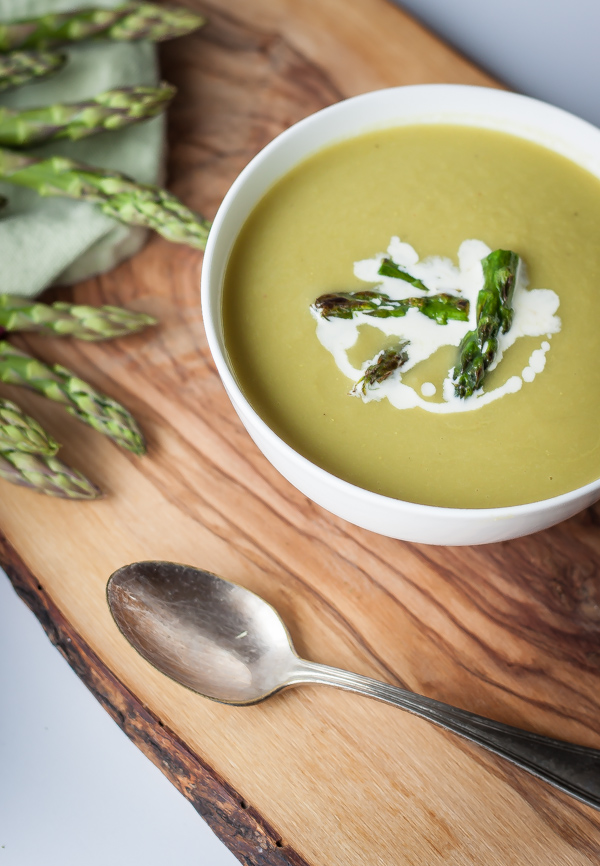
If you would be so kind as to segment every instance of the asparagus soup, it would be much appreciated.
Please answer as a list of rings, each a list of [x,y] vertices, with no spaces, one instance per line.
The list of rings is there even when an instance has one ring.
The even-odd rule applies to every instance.
[[[230,360],[245,396],[274,431],[307,459],[353,484],[388,496],[429,505],[476,508],[515,505],[551,497],[590,482],[600,475],[600,369],[588,360],[597,343],[598,297],[594,278],[600,271],[600,181],[571,161],[546,148],[509,134],[473,127],[433,124],[398,127],[361,136],[321,151],[298,166],[268,192],[249,217],[236,242],[226,272],[223,297],[224,338]]]

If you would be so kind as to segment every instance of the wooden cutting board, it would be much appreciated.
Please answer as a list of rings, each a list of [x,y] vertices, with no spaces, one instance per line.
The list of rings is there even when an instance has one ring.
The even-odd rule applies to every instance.
[[[285,693],[260,706],[238,710],[209,702],[166,679],[135,654],[115,628],[104,600],[107,577],[123,563],[152,558],[182,561],[217,572],[262,594],[282,613],[300,652],[309,658],[371,675],[524,728],[600,748],[600,506],[537,536],[478,548],[438,548],[402,543],[359,530],[314,505],[279,476],[255,448],[231,408],[207,350],[199,303],[200,254],[154,238],[140,255],[109,274],[79,286],[71,293],[79,302],[122,304],[156,314],[161,324],[155,331],[102,345],[28,339],[21,343],[48,361],[61,362],[130,407],[149,437],[149,456],[139,459],[122,451],[33,394],[18,398],[64,443],[63,458],[86,471],[109,495],[97,504],[57,501],[2,484],[0,506],[1,562],[58,647],[114,719],[175,784],[243,863],[318,866],[473,864],[535,866],[597,864],[600,858],[600,814],[493,756],[396,709],[332,689],[308,687]],[[204,31],[163,47],[163,74],[180,89],[170,115],[169,186],[191,206],[212,217],[229,184],[250,158],[278,132],[311,112],[344,97],[383,86],[425,82],[495,84],[385,0],[187,0],[210,20]]]

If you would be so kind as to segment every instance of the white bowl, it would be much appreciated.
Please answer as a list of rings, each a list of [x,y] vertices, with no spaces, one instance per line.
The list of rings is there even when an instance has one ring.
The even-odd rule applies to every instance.
[[[340,102],[301,121],[277,137],[254,158],[235,181],[219,209],[210,232],[202,270],[202,308],[209,346],[226,390],[242,422],[261,451],[278,471],[305,495],[328,510],[358,526],[401,540],[442,545],[469,545],[505,540],[544,529],[575,514],[600,499],[600,479],[570,492],[542,501],[509,507],[472,509],[427,506],[406,502],[364,490],[333,475],[307,460],[276,435],[252,408],[239,387],[224,344],[222,320],[222,289],[227,262],[239,231],[262,196],[279,179],[308,156],[336,142],[376,129],[415,123],[458,123],[501,130],[536,142],[562,154],[600,178],[600,130],[566,112],[536,100],[500,90],[456,85],[419,85],[372,92]]]

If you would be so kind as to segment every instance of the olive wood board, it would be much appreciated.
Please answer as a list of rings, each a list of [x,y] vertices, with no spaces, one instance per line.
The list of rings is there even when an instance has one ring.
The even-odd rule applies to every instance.
[[[19,401],[63,443],[63,459],[82,469],[109,493],[95,504],[55,500],[2,483],[0,561],[61,652],[115,720],[194,805],[241,862],[255,866],[375,866],[381,864],[456,864],[576,866],[600,861],[600,814],[491,754],[398,709],[331,688],[312,686],[288,691],[252,708],[230,708],[207,700],[163,677],[133,651],[114,625],[105,601],[106,580],[119,565],[142,559],[174,560],[200,566],[257,591],[280,611],[302,656],[356,671],[540,733],[600,748],[600,506],[596,506],[543,533],[509,542],[470,548],[445,548],[404,543],[355,528],[318,507],[287,483],[259,453],[233,412],[206,346],[199,301],[200,253],[154,237],[139,255],[106,275],[53,295],[88,303],[118,303],[155,314],[161,322],[153,331],[103,344],[23,338],[16,341],[47,361],[63,363],[130,408],[147,434],[150,452],[142,459],[126,453],[37,396],[19,393]],[[496,84],[386,0],[188,0],[187,5],[205,13],[209,23],[201,32],[161,47],[163,75],[180,89],[169,115],[168,186],[192,207],[212,217],[227,188],[248,160],[280,131],[311,112],[347,96],[384,86],[426,82]]]

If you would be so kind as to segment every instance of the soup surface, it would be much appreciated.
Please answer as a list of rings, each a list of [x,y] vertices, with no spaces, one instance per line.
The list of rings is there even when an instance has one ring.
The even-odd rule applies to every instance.
[[[278,182],[257,205],[236,241],[226,273],[223,300],[225,343],[240,386],[257,412],[278,435],[314,463],[355,485],[393,497],[430,505],[479,508],[520,504],[554,496],[596,479],[600,474],[600,365],[595,357],[600,341],[600,181],[571,161],[534,143],[495,131],[448,125],[405,126],[368,134],[318,152]],[[359,291],[372,287],[354,276],[354,263],[384,253],[395,236],[414,247],[420,257],[445,256],[456,262],[459,246],[467,239],[478,239],[492,249],[513,249],[526,263],[530,287],[550,289],[559,296],[560,331],[552,335],[543,372],[518,390],[469,412],[433,413],[420,408],[398,409],[386,399],[366,403],[348,394],[353,384],[318,340],[310,305],[323,293]],[[524,336],[507,350],[497,368],[485,379],[484,390],[522,373],[541,340]],[[456,360],[456,347],[444,346],[408,373],[415,387],[450,369]],[[347,355],[358,368],[382,348],[382,332],[366,323]]]

